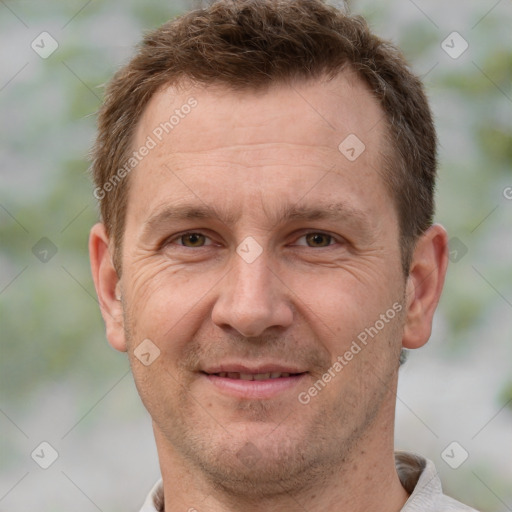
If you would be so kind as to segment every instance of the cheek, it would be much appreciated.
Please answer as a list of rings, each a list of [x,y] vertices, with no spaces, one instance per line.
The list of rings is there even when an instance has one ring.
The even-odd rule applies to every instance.
[[[351,336],[355,336],[366,327],[374,324],[396,301],[400,301],[402,296],[399,286],[391,285],[387,277],[380,273],[381,277],[369,280],[365,276],[361,277],[361,272],[351,272],[349,268],[335,273],[304,278],[297,277],[296,294],[302,304],[301,310],[305,316],[309,318],[312,323],[316,324],[332,338],[343,340]]]
[[[370,286],[351,275],[345,275],[336,280],[316,280],[316,285],[310,289],[300,314],[305,317],[305,321],[313,330],[315,337],[329,355],[331,360],[330,375],[335,375],[324,398],[330,397],[333,401],[345,405],[353,406],[352,399],[365,402],[372,400],[372,395],[387,379],[388,374],[396,365],[401,344],[402,298],[399,285],[391,289],[391,283],[382,277],[387,286]]]
[[[138,268],[136,273],[126,275],[127,281],[133,284],[127,288],[127,299],[128,323],[136,345],[146,338],[150,339],[163,351],[177,352],[197,329],[204,317],[205,310],[208,306],[209,295],[218,285],[220,277],[198,272],[185,272],[181,269],[170,265],[166,262],[162,262],[156,265],[148,265]]]

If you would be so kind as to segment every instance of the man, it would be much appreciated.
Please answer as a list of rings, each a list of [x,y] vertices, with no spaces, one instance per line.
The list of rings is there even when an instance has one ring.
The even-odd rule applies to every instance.
[[[162,477],[149,496],[142,510],[189,511],[429,511],[473,510],[443,495],[434,465],[420,456],[392,450],[397,381],[402,349],[415,349],[427,343],[447,268],[447,234],[440,225],[432,224],[436,161],[436,134],[422,86],[396,49],[370,33],[363,19],[349,16],[318,0],[224,0],[171,21],[146,37],[136,56],[111,80],[101,112],[92,168],[103,221],[92,228],[89,242],[92,270],[110,345],[128,354],[140,397],[152,418]]]

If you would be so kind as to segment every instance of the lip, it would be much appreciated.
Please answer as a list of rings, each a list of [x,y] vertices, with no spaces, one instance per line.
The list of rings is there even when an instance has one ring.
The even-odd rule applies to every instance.
[[[216,366],[204,368],[202,371],[207,374],[214,374],[226,372],[227,373],[242,373],[251,374],[272,373],[277,372],[295,374],[305,373],[308,370],[297,368],[299,367],[284,364],[274,363],[258,364],[256,367],[241,363],[223,363],[223,364]]]
[[[204,373],[200,374],[220,392],[239,399],[269,399],[290,391],[297,387],[302,380],[306,377],[307,373],[301,373],[287,377],[271,378],[263,380],[248,380],[234,379],[227,377],[223,377],[216,375]],[[269,373],[266,371],[259,371],[254,373]],[[246,371],[241,373],[253,373]]]

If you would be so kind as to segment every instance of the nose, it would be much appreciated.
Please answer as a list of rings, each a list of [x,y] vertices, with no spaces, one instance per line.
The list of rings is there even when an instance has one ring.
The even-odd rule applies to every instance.
[[[274,327],[289,327],[293,320],[293,310],[290,303],[288,289],[268,264],[268,260],[263,252],[255,261],[248,263],[237,254],[233,255],[233,266],[221,286],[220,294],[212,310],[212,321],[221,328],[231,327],[246,337],[255,337],[261,335],[266,329]]]

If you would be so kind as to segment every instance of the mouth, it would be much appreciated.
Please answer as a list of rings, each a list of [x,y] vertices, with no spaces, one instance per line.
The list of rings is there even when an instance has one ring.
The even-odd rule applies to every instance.
[[[291,376],[300,375],[300,373],[278,372],[256,373],[225,372],[221,372],[217,373],[210,374],[210,375],[237,380],[254,381],[262,381],[270,379],[286,378]]]
[[[209,384],[213,386],[215,390],[232,397],[247,399],[269,399],[293,390],[307,375],[309,372],[291,368],[265,368],[253,370],[246,368],[227,368],[225,367],[201,372]]]

